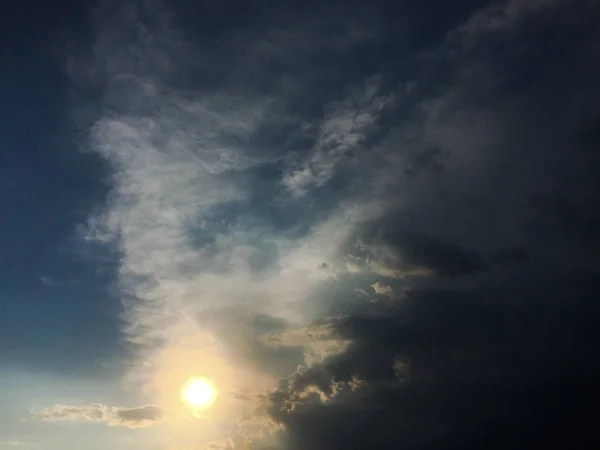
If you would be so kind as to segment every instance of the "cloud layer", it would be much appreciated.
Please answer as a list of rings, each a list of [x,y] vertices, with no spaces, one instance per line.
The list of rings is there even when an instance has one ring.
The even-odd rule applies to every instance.
[[[428,4],[411,8],[385,1],[353,8],[257,4],[245,13],[254,19],[231,27],[218,5],[204,5],[202,26],[190,26],[185,19],[199,13],[156,2],[108,3],[95,11],[94,57],[72,70],[103,98],[86,147],[110,163],[112,190],[100,212],[89,220],[85,238],[113,246],[119,259],[119,288],[123,303],[124,334],[136,352],[126,377],[156,405],[132,410],[59,406],[35,413],[41,419],[84,420],[126,425],[160,420],[162,410],[184,413],[178,390],[190,375],[213,378],[221,394],[205,418],[224,433],[215,448],[280,447],[289,449],[408,448],[529,446],[568,436],[580,423],[563,422],[591,381],[596,335],[590,321],[597,309],[586,300],[596,292],[597,259],[593,207],[598,205],[597,184],[588,168],[599,161],[590,149],[598,143],[593,69],[598,67],[596,32],[582,2],[514,0],[476,8],[469,2],[456,6],[437,28]],[[548,400],[563,387],[569,399],[563,410]],[[543,437],[534,429],[545,424],[566,424]]]

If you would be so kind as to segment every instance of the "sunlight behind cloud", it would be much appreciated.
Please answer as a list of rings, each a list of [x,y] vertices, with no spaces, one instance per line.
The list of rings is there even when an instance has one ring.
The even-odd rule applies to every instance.
[[[599,331],[592,318],[599,316],[600,268],[600,188],[594,168],[600,166],[600,86],[593,74],[600,71],[600,10],[584,0],[510,0],[449,2],[442,15],[425,2],[295,2],[99,0],[50,12],[41,24],[25,6],[14,23],[6,92],[8,169],[2,172],[0,194],[14,214],[2,223],[7,253],[0,318],[0,449],[31,446],[41,450],[342,450],[363,448],[408,450],[469,447],[476,441],[487,450],[561,443],[548,430],[564,434],[566,445],[584,428],[575,412],[591,409]],[[23,52],[22,22],[37,30]],[[565,384],[571,401],[551,402]]]

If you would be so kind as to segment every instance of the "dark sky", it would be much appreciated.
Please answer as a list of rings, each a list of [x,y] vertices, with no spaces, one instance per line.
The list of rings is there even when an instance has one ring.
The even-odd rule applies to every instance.
[[[0,225],[0,448],[158,450],[277,449],[285,450],[570,448],[598,444],[593,418],[597,402],[600,272],[600,3],[587,0],[427,1],[118,1],[101,0],[97,3],[66,1],[41,6],[34,2],[9,2],[0,21],[0,202],[4,211]],[[215,386],[215,403],[200,409],[182,403],[180,388],[199,377]]]

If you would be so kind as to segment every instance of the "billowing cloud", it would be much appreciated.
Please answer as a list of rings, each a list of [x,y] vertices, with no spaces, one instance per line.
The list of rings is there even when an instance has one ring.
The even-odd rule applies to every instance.
[[[580,295],[575,298],[567,280],[536,287],[536,297],[531,299],[530,287],[513,286],[496,291],[452,292],[414,292],[402,311],[381,310],[350,317],[334,322],[339,335],[352,341],[347,351],[300,371],[281,386],[273,395],[272,415],[284,425],[287,432],[285,448],[293,449],[316,448],[330,449],[359,448],[369,445],[379,448],[396,448],[399,438],[407,448],[469,446],[472,439],[487,447],[498,448],[517,443],[519,448],[528,448],[535,443],[569,442],[571,430],[589,439],[594,429],[591,421],[576,413],[582,405],[592,405],[594,401],[589,396],[593,375],[591,352],[599,337],[589,316],[598,308],[586,301],[587,295],[598,288],[597,283],[589,279],[579,279]],[[552,394],[556,390],[564,392],[568,399],[558,404]],[[563,303],[566,295],[579,306],[573,309]],[[569,328],[573,320],[579,324],[578,332],[571,332]],[[553,424],[550,428],[537,429],[539,423]]]
[[[93,404],[82,406],[56,405],[49,408],[32,410],[32,414],[34,418],[44,421],[56,421],[89,422],[104,423],[110,426],[121,426],[131,428],[148,427],[161,420],[165,417],[165,413],[158,407],[154,405],[147,405],[139,407],[127,408],[110,407],[100,404]]]
[[[371,285],[371,287],[375,292],[376,293],[382,295],[386,295],[390,294],[393,290],[393,288],[389,285],[380,282],[376,282]]]

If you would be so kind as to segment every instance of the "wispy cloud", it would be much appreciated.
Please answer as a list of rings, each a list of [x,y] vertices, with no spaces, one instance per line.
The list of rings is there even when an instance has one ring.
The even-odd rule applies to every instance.
[[[511,0],[502,2],[495,2],[491,5],[475,13],[461,26],[455,32],[455,34],[460,34],[464,37],[474,38],[480,35],[491,32],[502,32],[517,26],[528,17],[532,15],[551,8],[564,0]]]
[[[380,115],[383,109],[394,101],[394,96],[377,95],[380,88],[380,80],[375,77],[365,82],[365,88],[352,93],[346,100],[329,105],[327,114],[320,125],[320,130],[314,147],[308,159],[303,161],[283,177],[283,184],[296,196],[303,195],[310,189],[322,186],[330,179],[334,172],[336,167],[351,150],[358,150],[363,142],[375,129]]]
[[[86,238],[114,244],[119,250],[119,286],[123,303],[124,332],[138,354],[127,380],[138,382],[167,410],[182,408],[178,390],[187,377],[194,374],[213,378],[221,395],[210,416],[225,422],[248,417],[259,405],[229,399],[232,392],[247,391],[261,392],[276,383],[284,367],[297,367],[293,344],[279,350],[264,345],[259,337],[266,332],[253,322],[259,317],[270,317],[293,328],[306,320],[303,302],[313,288],[334,275],[319,269],[325,261],[334,259],[356,225],[379,212],[377,206],[342,202],[309,224],[300,236],[279,233],[253,213],[250,202],[256,201],[252,183],[255,172],[268,165],[282,163],[276,153],[277,145],[260,146],[261,132],[275,120],[279,111],[286,113],[286,99],[273,95],[239,96],[225,86],[216,85],[208,94],[174,87],[180,61],[170,53],[172,26],[153,1],[138,10],[127,7],[113,16],[98,17],[95,68],[105,75],[105,110],[91,129],[88,149],[102,155],[112,166],[112,189],[103,211],[89,220]],[[353,98],[335,106],[322,125],[318,144],[309,164],[315,171],[310,181],[298,183],[298,189],[327,182],[337,161],[350,149],[356,147],[374,125],[387,100],[377,95],[377,83],[371,80]],[[43,417],[132,424],[125,411],[109,411],[101,405],[84,408],[59,407],[42,413]],[[269,270],[259,274],[252,263],[262,247],[275,248]],[[279,188],[279,207],[285,214],[289,195],[276,177],[272,185]],[[160,17],[157,23],[144,23],[145,17]],[[125,29],[129,31],[125,40],[116,39]],[[140,31],[152,26],[152,34]]]
[[[74,280],[62,280],[56,279],[50,276],[41,276],[39,279],[41,283],[42,283],[47,286],[53,287],[68,286],[72,287],[80,284],[80,281]]]

